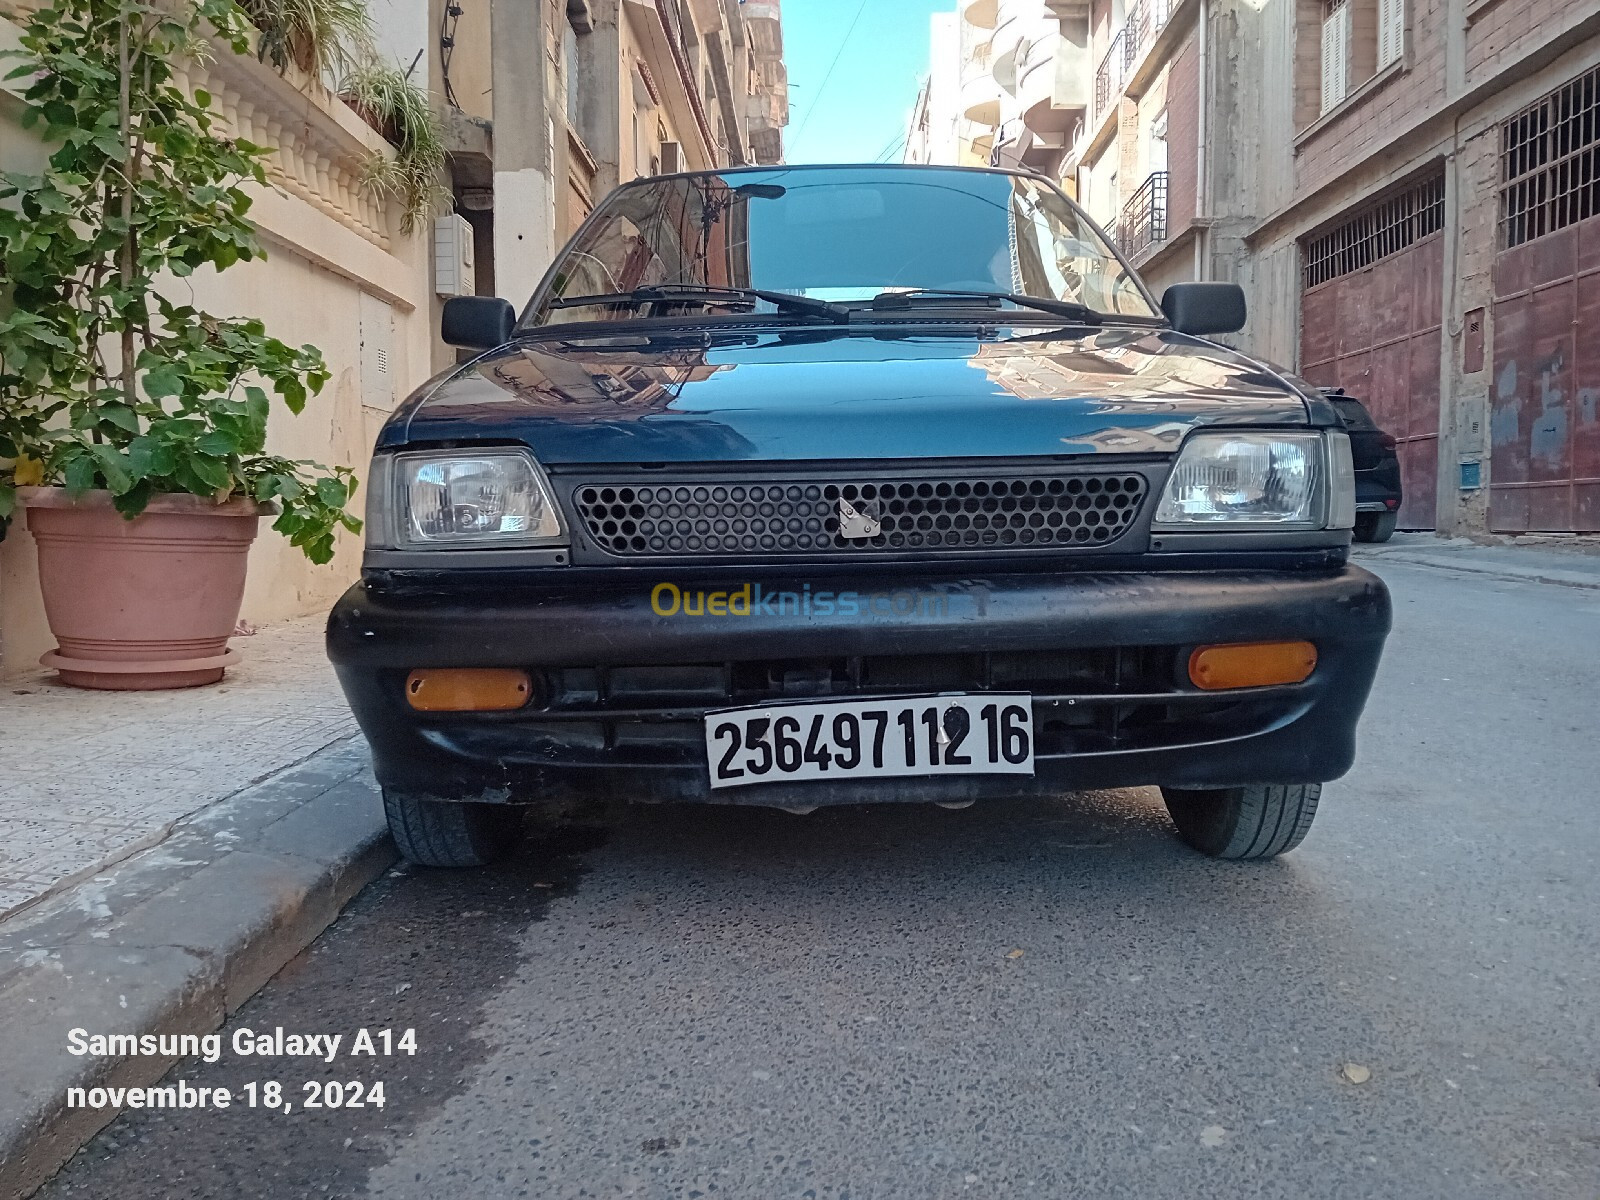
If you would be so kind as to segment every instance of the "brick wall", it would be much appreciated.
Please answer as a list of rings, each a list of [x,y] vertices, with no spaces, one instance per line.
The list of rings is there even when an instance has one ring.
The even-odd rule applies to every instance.
[[[1321,111],[1321,51],[1320,47],[1321,25],[1324,8],[1323,0],[1293,0],[1293,49],[1294,60],[1293,109],[1295,130],[1306,129],[1317,120]]]
[[[1169,205],[1168,234],[1169,240],[1178,238],[1192,226],[1196,208],[1196,192],[1198,171],[1199,91],[1197,35],[1192,32],[1169,66],[1166,97],[1169,183]]]
[[[1115,204],[1115,212],[1119,218],[1122,209],[1137,191],[1144,179],[1139,149],[1140,110],[1139,102],[1124,96],[1119,104],[1117,137],[1114,152],[1118,166],[1118,186]]]
[[[1446,99],[1446,56],[1447,0],[1411,0],[1407,13],[1409,52],[1402,69],[1363,95],[1356,95],[1324,118],[1298,148],[1296,164],[1296,197],[1312,194],[1371,150],[1429,113],[1442,109]],[[1556,3],[1560,0],[1501,0],[1515,5]]]
[[[1595,0],[1487,0],[1469,6],[1466,35],[1465,66],[1469,86],[1481,81],[1551,40],[1556,33],[1595,13]]]
[[[1090,45],[1090,70],[1096,69],[1106,53],[1109,40],[1113,32],[1111,28],[1111,0],[1092,0],[1090,19],[1091,40]]]

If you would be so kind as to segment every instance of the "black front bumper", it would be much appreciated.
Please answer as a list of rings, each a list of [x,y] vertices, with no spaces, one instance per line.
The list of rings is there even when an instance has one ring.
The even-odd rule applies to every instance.
[[[807,805],[904,800],[956,802],[984,795],[1158,785],[1195,787],[1327,781],[1345,773],[1354,761],[1355,731],[1392,617],[1387,588],[1363,569],[1022,574],[1004,576],[814,580],[800,603],[748,615],[661,616],[652,607],[650,582],[621,581],[538,589],[358,584],[339,601],[329,620],[328,649],[385,786],[439,799],[513,802],[598,793],[631,800]],[[758,785],[710,792],[702,729],[705,711],[774,701],[990,689],[1034,693],[1037,775]],[[1299,686],[1203,693],[1189,684],[1184,664],[1197,644],[1309,639],[1320,655],[1314,674]],[[405,679],[414,668],[519,667],[535,673],[536,696],[514,713],[417,713],[405,700]],[[875,598],[864,612],[823,614],[811,597],[836,588]]]

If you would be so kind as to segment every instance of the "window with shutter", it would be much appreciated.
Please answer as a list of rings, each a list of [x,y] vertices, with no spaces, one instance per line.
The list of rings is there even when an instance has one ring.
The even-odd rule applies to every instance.
[[[1401,59],[1404,50],[1405,0],[1379,0],[1378,11],[1378,70],[1382,69]]]
[[[1342,102],[1347,95],[1349,52],[1352,24],[1349,0],[1328,0],[1324,7],[1321,46],[1322,79],[1321,96],[1321,111],[1326,113]]]

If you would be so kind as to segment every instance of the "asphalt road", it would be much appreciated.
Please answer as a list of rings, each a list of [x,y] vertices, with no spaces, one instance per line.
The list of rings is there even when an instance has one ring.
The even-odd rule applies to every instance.
[[[143,1113],[122,1117],[40,1194],[47,1197],[538,1197],[750,1198],[1383,1197],[1452,1200],[1600,1196],[1600,592],[1382,565],[1397,597],[1397,629],[1366,719],[1359,768],[1328,792],[1303,849],[1271,865],[1216,865],[1177,844],[1154,792],[1099,794],[950,812],[922,807],[792,815],[764,811],[632,810],[604,828],[572,830],[501,869],[479,873],[398,872],[373,887],[330,932],[256,997],[230,1026],[322,1033],[414,1026],[419,1053],[388,1060],[184,1063],[174,1074],[210,1086],[278,1078],[298,1100],[301,1080],[382,1079],[388,1103],[381,1109]]]

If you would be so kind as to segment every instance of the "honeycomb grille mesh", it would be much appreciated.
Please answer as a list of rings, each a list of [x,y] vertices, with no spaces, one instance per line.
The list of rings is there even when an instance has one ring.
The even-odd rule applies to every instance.
[[[627,557],[827,554],[935,550],[1060,548],[1091,549],[1109,544],[1129,530],[1137,518],[1148,487],[1143,475],[1101,473],[1066,476],[1017,475],[880,481],[656,482],[646,485],[579,484],[572,493],[575,506],[593,542],[610,554]],[[844,538],[840,532],[840,500],[882,523],[878,535],[870,538]]]

